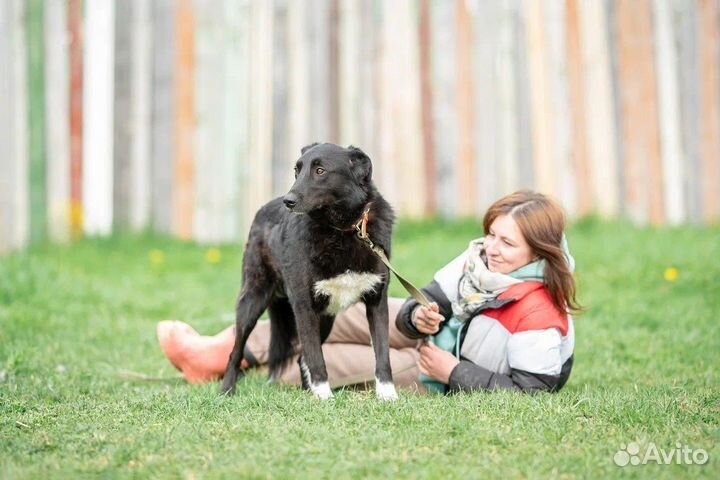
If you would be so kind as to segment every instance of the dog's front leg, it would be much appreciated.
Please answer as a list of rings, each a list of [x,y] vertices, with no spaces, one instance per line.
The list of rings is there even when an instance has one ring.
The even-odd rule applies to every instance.
[[[399,399],[393,381],[389,355],[389,326],[388,309],[387,288],[384,288],[381,294],[366,300],[366,309],[370,332],[376,360],[375,378],[376,380],[376,395],[378,399],[386,401],[393,401]]]
[[[326,401],[334,397],[329,385],[327,372],[321,345],[320,320],[317,314],[310,308],[298,308],[296,305],[295,309],[298,331],[298,335],[302,345],[302,352],[299,361],[303,385],[311,391],[316,398]]]

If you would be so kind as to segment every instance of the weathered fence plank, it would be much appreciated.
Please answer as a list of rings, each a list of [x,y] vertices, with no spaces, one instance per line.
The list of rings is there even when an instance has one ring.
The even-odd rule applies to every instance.
[[[131,42],[132,30],[133,2],[126,1],[116,3],[115,8],[114,31],[114,87],[113,91],[114,99],[113,124],[114,135],[113,148],[113,225],[124,230],[129,227],[130,213],[130,198],[133,187],[130,158],[132,132],[130,119],[132,104],[131,78],[132,74],[132,47]]]
[[[303,27],[307,36],[308,47],[307,54],[309,82],[308,81],[310,100],[309,104],[310,122],[310,136],[313,142],[327,142],[332,141],[331,110],[330,61],[330,40],[329,36],[330,28],[331,0],[308,0],[308,11],[305,15],[305,23]]]
[[[252,2],[250,10],[250,60],[249,69],[251,78],[249,104],[249,135],[248,170],[251,179],[243,202],[247,218],[252,218],[257,209],[271,199],[272,193],[272,97],[273,27],[273,5],[269,2]]]
[[[478,111],[478,116],[485,116],[483,124],[478,131],[478,135],[493,133],[496,127],[497,150],[495,154],[481,159],[482,168],[480,174],[484,177],[477,195],[482,199],[477,206],[477,214],[481,215],[499,196],[516,190],[519,186],[519,135],[518,94],[517,87],[519,74],[515,60],[519,47],[516,35],[516,8],[513,1],[495,3],[494,13],[486,19],[486,28],[495,33],[496,38],[494,42],[485,41],[481,43],[494,45],[495,49],[489,63],[483,66],[477,65],[478,75],[475,80],[478,96],[482,92],[493,96],[496,102],[496,110]],[[480,76],[480,70],[490,69],[492,76],[487,81],[491,82],[492,87],[486,87],[487,83]],[[494,172],[498,173],[493,185]],[[477,35],[484,35],[483,31],[479,31]],[[487,2],[488,7],[494,3]],[[479,37],[477,43],[482,41]]]
[[[676,225],[685,219],[683,189],[683,156],[680,125],[680,107],[678,79],[676,72],[678,65],[675,43],[675,30],[672,18],[672,3],[668,0],[654,0],[653,4],[654,24],[655,57],[657,68],[658,100],[662,163],[663,171],[664,206],[668,222]]]
[[[381,157],[380,141],[379,100],[380,50],[381,46],[380,23],[380,9],[376,1],[374,5],[362,9],[358,19],[361,43],[360,50],[360,61],[358,67],[358,75],[360,80],[359,93],[361,100],[359,116],[360,132],[360,139],[354,143],[368,153],[372,159],[383,162],[390,161]]]
[[[664,221],[662,173],[660,162],[660,141],[657,98],[657,89],[653,51],[652,13],[649,0],[618,0],[617,5],[618,48],[620,91],[622,110],[621,125],[624,141],[624,170],[625,186],[624,193],[628,215],[639,222],[648,221],[655,224]]]
[[[577,186],[575,180],[577,174],[572,159],[571,152],[573,139],[570,134],[570,117],[569,90],[567,72],[566,28],[567,24],[565,2],[544,2],[544,21],[546,25],[548,53],[549,96],[552,107],[552,117],[547,120],[554,124],[554,133],[553,138],[555,157],[555,194],[569,215],[575,217],[577,209]]]
[[[177,44],[175,55],[175,98],[177,113],[174,129],[175,154],[173,167],[172,208],[172,232],[180,238],[187,240],[192,238],[195,195],[195,170],[193,150],[196,118],[195,103],[195,56],[194,52],[196,21],[191,0],[178,0],[175,21],[175,32]]]
[[[224,58],[224,88],[223,92],[225,99],[223,107],[224,125],[223,149],[220,167],[216,173],[222,185],[221,194],[219,201],[220,205],[218,237],[214,241],[228,242],[239,238],[240,220],[238,213],[240,202],[240,168],[245,161],[243,147],[248,143],[245,111],[241,108],[249,93],[246,87],[248,82],[246,63],[248,59],[246,54],[247,42],[242,33],[248,31],[244,26],[247,21],[248,4],[239,4],[234,0],[224,0],[223,4],[225,21],[223,42]]]
[[[152,151],[151,170],[152,224],[155,230],[162,233],[170,233],[172,229],[173,205],[173,182],[176,145],[174,140],[177,109],[175,94],[175,58],[176,46],[175,17],[175,0],[157,0],[152,3],[153,28],[152,33],[152,124],[151,147]]]
[[[432,33],[430,13],[430,0],[421,0],[420,5],[419,48],[419,61],[421,92],[421,105],[424,164],[425,183],[424,188],[424,210],[426,215],[433,216],[437,214],[437,195],[435,149],[434,141],[435,137],[433,124],[432,91],[432,67],[431,63]]]
[[[515,99],[517,120],[517,165],[516,169],[517,176],[517,188],[533,188],[535,184],[535,177],[533,155],[533,131],[531,119],[531,85],[529,81],[529,65],[528,52],[525,46],[527,41],[527,23],[524,15],[523,0],[509,0],[508,11],[512,18],[514,33],[514,59],[513,66],[515,73]],[[507,176],[512,180],[512,175]]]
[[[113,211],[113,147],[114,77],[113,73],[114,61],[114,2],[110,0],[86,0],[85,5],[85,35],[93,40],[84,44],[84,77],[83,108],[85,115],[83,142],[83,158],[88,159],[83,164],[83,189],[84,231],[89,234],[108,234],[112,231]]]
[[[293,147],[288,142],[289,124],[287,120],[289,115],[289,92],[287,80],[292,73],[289,68],[288,49],[293,47],[288,43],[288,0],[275,0],[274,4],[273,43],[273,63],[272,67],[273,89],[272,88],[273,98],[272,157],[272,197],[284,195],[289,189],[294,159],[298,156],[298,146]]]
[[[47,150],[46,149],[47,167],[46,171],[48,230],[50,240],[63,243],[70,239],[70,107],[69,35],[68,28],[68,3],[64,0],[48,0],[45,4],[44,31],[45,49],[45,115],[44,120]]]
[[[150,226],[151,214],[151,187],[152,91],[153,75],[152,54],[153,50],[152,41],[153,36],[152,7],[151,3],[144,0],[132,0],[131,52],[130,101],[129,129],[130,133],[129,167],[132,187],[130,191],[128,219],[130,227],[137,232]]]
[[[699,0],[700,30],[699,28],[700,64],[701,125],[702,131],[700,151],[702,158],[702,186],[703,220],[710,223],[720,221],[720,5],[717,0]]]
[[[229,99],[224,98],[225,89],[225,12],[219,13],[216,8],[219,4],[211,0],[194,0],[193,4],[196,20],[196,30],[194,46],[194,77],[196,125],[194,133],[193,155],[194,185],[193,237],[203,243],[217,242],[221,235],[221,203],[223,184],[222,175],[227,175],[231,172],[222,172],[225,141],[225,104]]]
[[[246,2],[236,7],[237,13],[233,16],[232,25],[236,25],[234,51],[232,65],[233,77],[237,95],[234,108],[240,113],[230,133],[237,141],[233,145],[235,151],[231,154],[237,161],[237,187],[234,193],[233,205],[236,209],[234,216],[237,223],[236,238],[245,241],[255,212],[249,210],[248,202],[250,186],[253,181],[250,159],[250,119],[249,115],[251,92],[250,88],[251,82],[250,72],[251,52],[250,38],[251,32],[251,6]]]
[[[83,86],[83,51],[84,47],[82,17],[82,0],[69,0],[68,7],[68,29],[70,33],[70,50],[69,54],[70,66],[70,194],[71,198],[70,211],[70,218],[71,234],[73,238],[79,237],[83,231],[84,216],[83,195],[83,135],[84,131]]]
[[[527,46],[529,57],[529,75],[531,86],[531,106],[533,141],[535,184],[538,189],[552,195],[557,195],[558,189],[558,180],[557,147],[555,117],[555,106],[551,101],[552,90],[547,25],[544,19],[543,1],[539,0],[529,0],[526,4],[527,38]]]
[[[26,3],[26,20],[28,95],[28,145],[30,160],[30,220],[30,241],[41,241],[46,238],[48,225],[46,191],[46,140],[44,124],[45,107],[44,40],[43,30],[44,20],[44,4],[42,0],[31,0]]]
[[[586,127],[590,173],[594,210],[604,217],[610,217],[620,213],[620,201],[619,160],[617,151],[617,128],[615,120],[614,93],[607,12],[602,3],[594,0],[580,0],[579,5],[581,54],[583,67],[585,71],[585,105],[587,122]]]
[[[308,0],[293,0],[288,3],[287,24],[288,51],[287,56],[288,69],[294,73],[287,78],[288,90],[288,150],[293,155],[299,155],[300,148],[316,140],[311,134],[310,96],[309,75],[309,45],[305,18],[310,14]]]
[[[457,194],[459,173],[454,166],[458,148],[458,120],[455,114],[456,96],[454,80],[456,69],[455,28],[456,2],[431,2],[431,29],[433,33],[431,38],[432,72],[432,80],[434,87],[434,94],[432,100],[433,121],[436,138],[434,145],[434,153],[437,164],[436,176],[438,212],[444,216],[455,216],[458,201]]]
[[[566,22],[567,20],[566,39],[568,87],[570,96],[569,105],[570,111],[569,116],[572,141],[571,148],[571,156],[576,179],[576,213],[580,215],[588,215],[592,210],[592,194],[590,184],[587,133],[587,110],[585,106],[586,90],[586,77],[583,62],[581,42],[581,25],[578,0],[567,0]]]
[[[696,7],[689,1],[673,2],[673,17],[678,53],[678,66],[677,73],[679,86],[680,106],[680,117],[683,157],[685,169],[683,177],[683,189],[688,220],[695,222],[700,222],[702,215],[701,159],[700,148],[701,140],[699,74],[700,68],[698,39],[699,23]]]
[[[26,246],[29,238],[29,176],[27,70],[27,59],[26,30],[24,21],[25,11],[25,4],[23,0],[10,0],[0,3],[0,38],[4,38],[0,45],[0,65],[4,66],[0,71],[0,98],[4,99],[4,108],[0,109],[0,145],[4,145],[4,154],[0,156],[0,206],[0,253]]]
[[[456,69],[456,106],[458,118],[458,154],[456,166],[459,174],[459,200],[456,214],[463,216],[472,216],[476,214],[477,204],[477,190],[476,185],[477,171],[475,159],[476,150],[474,135],[474,125],[477,120],[473,106],[475,93],[472,50],[473,38],[472,15],[468,8],[468,3],[463,0],[456,0],[456,50],[457,54]]]

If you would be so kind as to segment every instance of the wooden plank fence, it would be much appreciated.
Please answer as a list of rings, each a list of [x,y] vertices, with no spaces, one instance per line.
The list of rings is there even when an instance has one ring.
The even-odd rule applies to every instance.
[[[534,188],[557,197],[571,216],[627,217],[638,224],[717,223],[720,219],[720,0],[153,0],[0,0],[0,202],[0,253],[43,241],[64,242],[83,235],[106,235],[119,230],[151,230],[205,243],[243,241],[257,207],[290,188],[293,164],[302,146],[318,140],[360,146],[375,160],[375,181],[401,216],[480,217],[495,198],[520,188]]]

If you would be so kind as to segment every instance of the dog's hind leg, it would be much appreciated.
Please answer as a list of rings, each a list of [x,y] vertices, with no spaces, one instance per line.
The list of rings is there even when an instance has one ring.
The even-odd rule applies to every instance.
[[[221,393],[230,395],[234,393],[237,380],[244,375],[241,368],[241,363],[246,342],[258,319],[267,306],[274,289],[272,283],[268,278],[264,278],[259,281],[257,275],[250,281],[245,282],[237,303],[236,310],[236,334],[234,346],[229,358],[222,384]]]
[[[393,381],[389,353],[389,325],[387,295],[387,290],[385,289],[378,295],[366,300],[366,309],[372,343],[374,350],[376,361],[375,377],[376,381],[376,395],[378,399],[388,401],[398,400],[398,396]]]
[[[295,347],[294,342],[297,337],[297,332],[294,314],[287,298],[279,298],[272,301],[268,308],[271,325],[271,335],[269,351],[268,365],[270,372],[269,382],[275,382],[280,376],[282,372],[287,366],[295,352]]]

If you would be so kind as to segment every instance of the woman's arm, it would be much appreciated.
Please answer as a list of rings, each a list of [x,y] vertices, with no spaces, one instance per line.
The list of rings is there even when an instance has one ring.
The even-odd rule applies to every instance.
[[[573,363],[572,355],[563,362],[560,354],[562,337],[558,329],[552,328],[547,330],[529,331],[514,335],[508,343],[508,361],[511,371],[507,375],[494,372],[463,359],[451,372],[448,384],[451,391],[465,391],[507,389],[519,390],[524,392],[555,391],[560,389],[568,379]]]
[[[560,375],[547,375],[513,369],[509,375],[505,375],[492,372],[469,361],[461,361],[452,371],[449,381],[449,391],[453,392],[504,389],[517,390],[529,393],[544,391],[553,392],[563,387],[569,377],[573,362],[572,356],[563,364]]]
[[[415,311],[420,305],[413,297],[407,299],[401,308],[396,318],[396,325],[399,331],[406,336],[413,339],[417,339],[424,338],[427,334],[419,331],[414,323],[413,318]],[[429,285],[421,289],[430,302],[435,302],[438,306],[440,314],[447,320],[452,316],[452,311],[451,304],[438,282],[434,280]]]
[[[421,289],[430,302],[435,302],[438,306],[438,313],[448,320],[452,315],[451,298],[456,298],[457,294],[458,282],[462,275],[467,252],[463,252],[435,274],[432,283]],[[396,324],[399,330],[406,336],[413,339],[417,339],[424,338],[427,334],[419,331],[415,325],[413,317],[416,310],[420,305],[416,300],[409,298],[402,307],[396,318]]]

